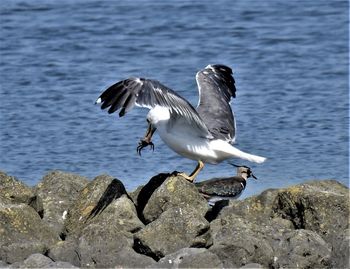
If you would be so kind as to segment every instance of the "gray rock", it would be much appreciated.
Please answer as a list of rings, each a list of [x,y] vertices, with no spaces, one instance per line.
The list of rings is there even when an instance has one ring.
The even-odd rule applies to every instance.
[[[242,269],[253,269],[258,268],[256,269],[263,268],[268,268],[261,265],[262,264],[254,263],[250,263],[245,265],[239,268]]]
[[[331,256],[332,264],[332,268],[350,268],[349,250],[350,242],[350,230],[348,229],[347,229],[343,231],[340,231],[338,235],[336,235],[332,238],[331,245],[333,246],[332,257]]]
[[[82,229],[88,225],[90,220],[94,217],[102,212],[111,203],[126,192],[124,187],[120,188],[119,187],[121,183],[120,181],[111,177],[107,175],[102,175],[97,177],[92,181],[87,184],[80,192],[76,200],[73,204],[71,208],[68,212],[68,215],[65,223],[66,233],[71,234],[75,233],[79,235]]]
[[[197,210],[193,207],[189,205],[184,205],[184,207],[171,207],[161,214],[159,218],[149,224],[134,235],[135,241],[134,247],[138,252],[152,257],[157,260],[158,260],[166,255],[186,247],[207,247],[211,245],[212,241],[209,224],[203,216],[203,212]]]
[[[9,268],[10,265],[7,263],[1,260],[0,261],[0,268]]]
[[[211,246],[209,250],[217,255],[223,262],[225,267],[236,267],[243,266],[250,263],[258,263],[268,267],[268,266],[272,264],[274,251],[269,241],[269,238],[273,232],[275,236],[282,231],[275,230],[271,225],[259,225],[233,214],[229,214],[215,220],[211,224],[213,239],[213,246]]]
[[[66,173],[61,171],[53,171],[44,176],[44,177],[40,183],[35,188],[36,192],[41,198],[43,202],[44,211],[43,218],[49,225],[57,234],[61,234],[63,230],[64,223],[67,215],[68,210],[71,206],[78,196],[81,189],[85,187],[88,182],[87,178],[74,174],[70,173]]]
[[[68,240],[58,242],[54,245],[50,247],[47,254],[49,258],[50,258],[54,261],[58,261],[67,262],[75,266],[80,267],[80,258],[77,248],[78,250],[78,243],[76,238],[70,237],[66,239]]]
[[[163,212],[173,207],[190,207],[195,208],[198,213],[203,216],[205,215],[209,208],[206,199],[202,197],[193,183],[188,182],[187,180],[180,176],[170,176],[156,189],[148,201],[143,211],[143,215],[147,223],[151,222],[158,218]]]
[[[2,203],[0,198],[0,259],[8,263],[12,263],[23,260],[31,254],[34,253],[44,253],[49,247],[59,240],[59,238],[42,220],[36,211],[31,207],[25,204],[10,204]]]
[[[113,263],[114,268],[140,268],[153,267],[156,263],[156,261],[151,258],[147,256],[136,253],[133,249],[129,248],[123,248],[122,250],[117,253],[116,258],[115,257],[116,262]]]
[[[55,262],[53,261],[49,258],[43,255],[38,253],[39,254],[33,254],[28,257],[28,258],[21,262],[17,262],[11,265],[10,268],[78,268],[66,262]]]
[[[141,185],[137,187],[134,191],[130,192],[128,192],[129,196],[134,203],[137,208],[138,202],[138,198],[141,191],[144,187],[144,185]]]
[[[315,181],[279,190],[266,190],[262,194],[239,201],[230,201],[229,206],[223,208],[216,219],[211,224],[214,244],[210,250],[216,253],[224,262],[228,261],[228,266],[240,266],[250,262],[255,262],[267,267],[273,264],[277,266],[293,265],[287,261],[293,261],[304,266],[313,266],[324,268],[331,265],[347,264],[346,258],[348,251],[348,244],[342,242],[343,232],[348,226],[347,219],[349,215],[348,200],[348,189],[344,186],[335,181]],[[300,252],[293,252],[289,244],[293,237],[302,247],[297,248]],[[271,253],[272,248],[274,260],[267,259]],[[298,237],[299,232],[304,235],[303,240]],[[330,243],[333,247],[333,254],[328,253],[332,249]],[[258,256],[259,250],[263,250]],[[252,247],[257,248],[254,252]]]
[[[330,268],[331,264],[331,246],[326,243],[319,235],[314,232],[300,229],[300,230],[291,231],[290,233],[285,234],[284,238],[279,242],[279,246],[275,248],[273,268],[290,268],[294,267],[299,268]]]
[[[223,268],[223,265],[218,256],[204,248],[184,248],[172,253],[167,255],[158,261],[158,263],[147,268],[207,268]]]
[[[70,252],[71,254],[65,260],[82,267],[109,267],[118,266],[129,267],[149,265],[155,262],[151,258],[138,254],[132,249],[133,245],[133,233],[144,227],[144,225],[138,218],[135,206],[127,194],[123,185],[119,180],[106,176],[99,176],[86,185],[73,205],[66,222],[67,236],[68,243],[58,244],[49,250],[48,255],[54,259],[60,259]]]
[[[43,209],[43,205],[41,200],[30,187],[29,187],[15,178],[16,177],[8,176],[5,172],[0,171],[0,197],[7,199],[11,203],[23,203],[29,205],[35,209],[40,215],[42,215]]]
[[[95,224],[91,224],[83,230],[82,235],[79,239],[79,244],[78,248],[79,256],[81,259],[80,263],[82,267],[115,267],[113,266],[122,267],[144,267],[152,264],[155,262],[152,258],[136,253],[132,248],[133,245],[132,234],[118,229],[119,228],[110,226],[105,229],[100,229],[103,227]]]
[[[100,214],[88,219],[86,222],[87,225],[94,224],[101,226],[102,229],[116,229],[120,231],[135,232],[139,230],[145,226],[139,219],[137,215],[136,209],[132,201],[125,195],[124,195],[110,203]]]
[[[131,234],[125,231],[120,231],[117,227],[115,228],[111,226],[104,227],[100,225],[96,224],[91,224],[84,228],[78,242],[78,248],[79,256],[81,260],[80,263],[82,267],[112,267],[118,260],[117,256],[120,251],[125,248],[131,249],[133,243]]]

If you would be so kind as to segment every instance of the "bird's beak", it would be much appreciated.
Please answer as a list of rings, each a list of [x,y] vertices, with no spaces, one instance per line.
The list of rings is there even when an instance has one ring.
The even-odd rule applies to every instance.
[[[251,175],[255,180],[259,180],[258,179],[252,172]]]

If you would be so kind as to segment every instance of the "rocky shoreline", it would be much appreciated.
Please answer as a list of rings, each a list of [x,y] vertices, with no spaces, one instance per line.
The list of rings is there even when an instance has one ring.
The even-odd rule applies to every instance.
[[[152,178],[145,186],[141,186],[132,193],[127,193],[122,182],[108,175],[101,175],[90,181],[82,176],[60,171],[53,171],[45,175],[38,185],[30,188],[15,178],[0,171],[0,267],[11,268],[74,268],[78,267],[117,268],[297,268],[349,268],[349,188],[334,180],[313,181],[282,189],[269,189],[258,195],[242,200],[225,201],[217,203],[211,208],[194,185],[181,177],[168,174],[160,174]]]

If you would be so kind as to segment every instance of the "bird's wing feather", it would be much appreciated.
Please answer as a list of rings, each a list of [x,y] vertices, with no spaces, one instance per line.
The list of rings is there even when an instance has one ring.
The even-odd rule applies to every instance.
[[[187,120],[190,125],[195,126],[207,137],[212,137],[203,121],[197,112],[189,102],[180,96],[174,91],[155,80],[140,78],[129,78],[113,85],[106,89],[99,97],[95,103],[102,103],[101,109],[105,109],[109,107],[108,113],[113,113],[120,109],[119,116],[121,117],[135,106],[145,107],[151,109],[157,106],[160,106],[168,108],[172,118],[176,118],[181,117]]]
[[[235,98],[235,94],[236,90],[235,85],[235,81],[232,75],[232,71],[229,67],[222,65],[208,65],[207,67],[196,74],[196,79],[199,92],[199,100],[197,108],[198,113],[214,138],[221,139],[230,142],[234,142],[236,131],[235,120],[230,105],[231,98]]]
[[[235,196],[239,194],[240,194],[245,187],[246,183],[244,179],[239,177],[233,177],[229,178],[216,178],[209,180],[195,183],[196,186],[201,193],[211,196],[236,197]]]

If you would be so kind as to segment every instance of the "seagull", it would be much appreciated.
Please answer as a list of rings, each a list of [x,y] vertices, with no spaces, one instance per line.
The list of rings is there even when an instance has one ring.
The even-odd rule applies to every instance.
[[[185,99],[171,89],[165,86],[156,80],[137,77],[129,78],[118,82],[106,89],[95,102],[101,105],[101,109],[109,108],[107,113],[113,113],[119,110],[119,117],[123,116],[135,106],[149,108],[147,116],[148,127],[145,135],[138,144],[137,151],[140,155],[143,148],[150,146],[154,151],[154,145],[151,139],[156,130],[163,141],[170,148],[181,156],[197,161],[197,165],[193,172],[188,175],[183,172],[177,174],[192,182],[203,168],[205,163],[216,164],[231,158],[240,158],[251,162],[260,163],[264,162],[266,158],[244,152],[233,146],[236,135],[236,123],[229,103],[236,95],[235,81],[232,75],[232,69],[226,65],[217,64],[208,66],[196,73],[196,78],[199,94],[199,100],[196,109]]]
[[[218,201],[230,199],[236,199],[240,197],[246,186],[246,182],[249,177],[253,177],[256,181],[257,179],[250,168],[246,166],[238,166],[234,164],[230,164],[237,167],[237,175],[232,177],[226,177],[215,178],[208,180],[196,183],[195,184],[198,190],[208,201],[210,205],[214,205]]]

